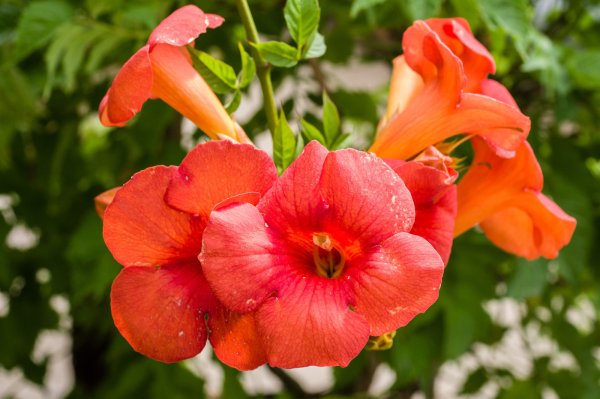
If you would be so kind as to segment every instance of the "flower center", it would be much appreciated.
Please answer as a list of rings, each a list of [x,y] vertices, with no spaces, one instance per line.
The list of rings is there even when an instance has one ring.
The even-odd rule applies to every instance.
[[[328,278],[335,278],[339,277],[344,267],[345,261],[341,251],[337,249],[328,233],[313,233],[313,259],[316,267],[317,275]]]

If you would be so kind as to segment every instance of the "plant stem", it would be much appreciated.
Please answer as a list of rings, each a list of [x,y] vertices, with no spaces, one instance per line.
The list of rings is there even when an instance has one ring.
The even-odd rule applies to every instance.
[[[266,114],[268,127],[273,135],[277,124],[277,111],[275,103],[273,89],[270,72],[271,67],[262,56],[260,53],[252,44],[257,44],[260,42],[255,23],[248,5],[247,0],[236,0],[236,4],[246,32],[247,39],[250,44],[252,57],[255,60],[257,73],[261,86],[264,102],[264,110]]]

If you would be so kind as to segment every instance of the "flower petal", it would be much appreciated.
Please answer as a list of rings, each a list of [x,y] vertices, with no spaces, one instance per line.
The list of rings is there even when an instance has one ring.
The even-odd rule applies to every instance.
[[[541,169],[530,146],[527,142],[523,142],[513,157],[508,159],[499,157],[480,139],[474,138],[471,141],[475,155],[472,163],[468,171],[458,184],[458,209],[454,233],[455,237],[503,208],[514,198],[526,190],[536,192],[541,191],[543,184],[543,178]]]
[[[324,230],[356,240],[367,246],[374,245],[398,232],[410,230],[414,222],[415,210],[410,193],[401,179],[384,161],[372,154],[351,149],[347,149],[329,153],[324,164],[319,186],[321,195],[326,205],[322,218]]]
[[[152,87],[152,95],[161,99],[189,119],[209,136],[214,139],[224,136],[240,141],[234,122],[224,108],[222,104],[212,90],[191,64],[187,50],[169,45],[163,44],[157,44],[150,53],[154,83]]]
[[[426,24],[435,31],[445,45],[449,47],[453,53],[461,59],[467,78],[467,83],[465,88],[467,92],[478,92],[482,81],[490,74],[495,73],[495,62],[492,56],[489,52],[473,35],[467,21],[462,18],[433,18],[425,21]]]
[[[531,121],[516,108],[490,97],[465,92],[466,81],[462,63],[431,29],[425,22],[418,21],[405,32],[403,43],[405,60],[411,68],[421,76],[425,84],[423,88],[404,111],[392,117],[386,125],[381,127],[371,150],[380,156],[388,158],[407,159],[417,154],[426,148],[457,134],[467,134],[482,135],[500,156],[510,156],[528,135]]]
[[[425,311],[437,300],[439,288],[442,280],[444,264],[439,255],[427,241],[420,237],[406,233],[399,233],[384,241],[380,246],[375,248],[361,261],[361,265],[350,270],[351,280],[354,284],[355,301],[355,311],[366,318],[371,328],[370,335],[377,336],[404,326],[413,319],[416,315]]]
[[[328,153],[327,149],[316,141],[311,141],[304,149],[300,156],[291,164],[259,203],[258,207],[265,216],[265,220],[269,226],[275,228],[280,232],[304,230],[317,231],[320,222],[316,211],[321,207],[322,203],[318,191],[318,186],[324,163]],[[272,209],[277,211],[269,211]]]
[[[136,113],[140,111],[145,101],[151,97],[153,81],[153,75],[149,55],[149,46],[144,46],[133,55],[123,66],[120,70],[102,101],[99,108],[99,116],[102,124],[106,126],[124,126]]]
[[[527,192],[511,201],[513,205],[502,209],[481,222],[480,226],[488,238],[497,246],[509,252],[528,259],[534,259],[542,256],[549,259],[558,257],[558,251],[570,241],[576,225],[576,220],[567,214],[551,200],[541,193]]]
[[[369,326],[364,317],[351,310],[348,299],[349,291],[343,288],[343,282],[315,277],[303,278],[299,277],[288,283],[278,297],[269,298],[258,310],[257,318],[267,350],[269,362],[272,367],[291,368],[309,366],[338,366],[345,367],[364,348],[369,336]]]
[[[201,242],[204,225],[199,218],[176,210],[168,206],[163,199],[168,184],[176,169],[175,167],[157,166],[138,172],[117,192],[113,201],[104,212],[104,240],[116,260],[124,266],[155,266],[188,260],[195,260],[201,249]]]
[[[249,370],[254,369],[267,362],[266,354],[257,327],[254,313],[240,314],[232,312],[221,306],[211,310],[208,322],[210,332],[209,339],[212,346],[217,357],[224,363],[239,370]]]
[[[199,264],[195,263],[181,264],[157,268],[141,267],[129,267],[122,270],[113,283],[111,293],[111,308],[115,325],[123,336],[137,352],[159,361],[170,363],[193,357],[201,351],[205,345],[207,333],[203,314],[214,300],[204,279]]]
[[[382,121],[381,125],[384,126],[395,114],[400,113],[405,110],[413,99],[420,93],[423,88],[424,82],[420,75],[411,69],[406,62],[405,57],[402,55],[397,57],[393,61],[393,67],[389,93],[385,120]]]
[[[116,187],[106,191],[100,194],[94,198],[95,205],[96,211],[100,218],[103,219],[105,211],[107,207],[113,200],[116,193],[121,187]]]
[[[276,281],[288,262],[287,257],[281,253],[279,244],[266,228],[264,218],[255,206],[245,203],[237,203],[212,211],[204,232],[202,252],[200,258],[205,275],[215,294],[229,309],[243,313],[255,310],[265,299],[275,291]]]
[[[452,246],[454,226],[457,208],[457,198],[456,187],[453,182],[457,176],[453,170],[446,173],[433,167],[424,165],[416,161],[406,162],[395,160],[386,161],[404,181],[412,196],[415,206],[416,213],[415,222],[410,233],[423,237],[436,249],[446,265],[449,258]]]
[[[186,156],[178,168],[170,183],[165,197],[169,205],[186,212],[199,215],[206,219],[215,206],[228,198],[247,193],[255,193],[264,194],[272,185],[277,178],[277,170],[271,158],[264,152],[248,144],[238,144],[225,140],[220,141],[212,141],[198,145]]]
[[[176,10],[162,21],[152,32],[147,43],[152,48],[157,44],[168,44],[174,46],[184,46],[189,44],[195,40],[199,35],[205,33],[208,28],[216,28],[222,24],[223,18],[217,15],[211,14],[206,14],[199,8],[194,5],[187,5]]]

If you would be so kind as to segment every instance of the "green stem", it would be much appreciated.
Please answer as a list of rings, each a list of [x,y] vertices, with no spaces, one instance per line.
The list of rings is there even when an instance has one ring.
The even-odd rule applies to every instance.
[[[249,7],[246,0],[236,0],[236,4],[246,32],[248,42],[251,44],[251,54],[255,61],[256,65],[257,74],[260,82],[264,100],[264,108],[266,115],[269,129],[273,135],[277,124],[277,111],[274,98],[273,87],[270,72],[271,67],[262,56],[260,53],[252,44],[257,44],[260,42],[256,26]]]

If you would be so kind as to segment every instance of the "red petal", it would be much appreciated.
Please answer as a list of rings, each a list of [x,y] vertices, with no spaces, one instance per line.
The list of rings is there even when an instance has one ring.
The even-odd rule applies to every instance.
[[[377,245],[381,241],[401,231],[409,231],[414,223],[415,211],[410,193],[398,175],[382,160],[371,154],[351,149],[347,149],[330,153],[325,161],[319,186],[322,197],[325,202],[325,208],[322,212],[323,230],[342,235],[351,240],[359,240],[363,246]]]
[[[406,162],[394,160],[388,162],[403,180],[412,195],[416,211],[416,218],[411,233],[425,238],[438,252],[446,265],[449,258],[452,246],[454,226],[457,208],[457,199],[456,186],[452,184],[457,175],[449,174],[432,167],[423,165],[418,162]]]
[[[105,211],[107,207],[113,200],[116,193],[121,187],[117,187],[112,189],[111,189],[104,192],[95,197],[94,202],[95,202],[95,206],[97,213],[101,219],[103,219]]]
[[[266,354],[257,327],[254,313],[240,314],[231,312],[222,306],[211,310],[208,322],[210,333],[209,339],[217,357],[224,363],[239,370],[251,370],[267,362]]]
[[[541,256],[551,259],[558,256],[558,251],[564,246],[569,243],[576,225],[576,220],[564,212],[552,201],[541,193],[528,192],[512,200],[512,206],[508,206],[495,213],[481,222],[481,227],[486,235],[494,244],[508,252],[530,259],[534,259]]]
[[[216,210],[212,212],[204,232],[203,247],[200,257],[204,272],[216,296],[229,308],[237,312],[247,312],[255,310],[265,299],[275,291],[277,277],[285,270],[289,262],[285,256],[279,256],[279,244],[268,232],[263,217],[255,206],[245,203],[238,203]]]
[[[204,313],[213,301],[210,291],[201,273],[200,265],[196,263],[167,266],[159,268],[139,267],[129,267],[122,270],[113,283],[111,293],[111,307],[115,325],[123,336],[137,352],[159,361],[170,363],[193,357],[203,349],[207,336],[204,317]]]
[[[426,24],[436,32],[444,44],[450,48],[453,53],[461,59],[467,78],[466,92],[478,92],[482,81],[490,74],[495,73],[495,62],[492,56],[489,52],[473,35],[467,21],[461,18],[433,18],[425,21]]]
[[[345,367],[364,348],[369,336],[369,327],[363,316],[354,312],[349,308],[348,291],[344,289],[340,280],[328,280],[320,278],[298,278],[287,283],[279,298],[270,298],[260,308],[257,314],[258,321],[268,353],[269,364],[274,367],[291,368],[309,366],[338,366]]]
[[[543,185],[543,176],[532,149],[526,141],[521,145],[513,158],[507,159],[499,157],[481,140],[475,138],[471,140],[475,154],[474,159],[467,173],[458,184],[458,210],[454,234],[457,236],[503,208],[514,197],[526,191],[540,192]]]
[[[439,255],[429,243],[420,237],[406,233],[399,233],[385,241],[375,248],[361,261],[361,266],[351,268],[351,272],[356,300],[355,311],[366,318],[371,328],[370,335],[377,336],[397,329],[409,323],[416,315],[425,311],[437,300],[439,288],[442,280],[444,265]]]
[[[104,212],[104,241],[117,261],[125,266],[151,266],[164,265],[185,260],[195,260],[201,249],[202,232],[204,227],[199,218],[176,210],[168,206],[163,199],[168,184],[176,169],[175,167],[156,166],[137,173],[117,192],[113,201]]]
[[[380,156],[401,159],[407,159],[428,147],[460,133],[482,135],[499,155],[510,156],[527,136],[530,126],[530,120],[517,109],[487,96],[465,93],[465,76],[461,61],[424,22],[417,22],[405,32],[403,43],[406,61],[411,68],[420,74],[425,83],[424,87],[405,110],[394,117],[381,129],[371,150]]]
[[[166,200],[170,205],[181,210],[207,218],[212,209],[218,204],[231,197],[247,193],[255,193],[264,194],[277,178],[277,170],[271,158],[264,152],[248,144],[237,144],[223,139],[222,141],[211,141],[197,146],[185,157],[170,183],[167,191]]]
[[[223,20],[220,16],[212,14],[206,14],[200,9],[193,5],[187,5],[176,10],[162,21],[153,31],[147,43],[153,48],[156,44],[167,44],[175,46],[184,46],[191,43],[201,34],[205,33],[208,28],[215,28],[221,25]]]
[[[304,149],[302,153],[288,168],[259,203],[258,207],[262,212],[268,225],[282,232],[287,230],[296,231],[300,229],[307,229],[313,231],[318,230],[319,218],[315,214],[321,203],[318,192],[318,186],[324,163],[328,153],[327,149],[315,141],[311,141]],[[277,208],[276,212],[268,211]]]
[[[148,46],[144,46],[133,55],[123,66],[115,78],[109,90],[100,105],[99,114],[101,122],[106,126],[124,126],[142,107],[146,100],[150,99],[152,90],[153,78],[152,67],[150,62]]]

